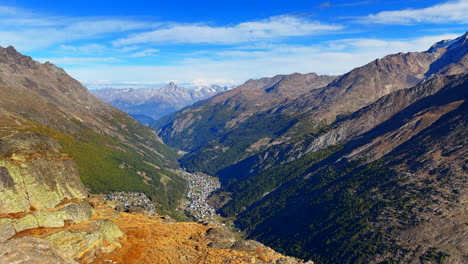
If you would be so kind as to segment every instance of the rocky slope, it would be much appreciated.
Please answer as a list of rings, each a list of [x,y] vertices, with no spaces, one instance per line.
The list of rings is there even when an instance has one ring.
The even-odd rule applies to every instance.
[[[87,89],[59,68],[50,63],[42,64],[20,54],[12,47],[0,48],[0,137],[27,132],[34,132],[54,138],[62,145],[62,152],[74,158],[82,179],[87,187],[94,192],[133,190],[143,191],[159,203],[160,207],[172,211],[177,205],[177,201],[184,195],[185,181],[164,168],[177,168],[177,155],[161,141],[151,129],[145,127],[123,112],[101,101],[87,91]],[[169,181],[160,181],[164,177],[172,179]],[[148,179],[143,179],[142,174],[147,175]]]
[[[464,166],[467,148],[466,142],[466,107],[468,76],[464,75],[437,77],[419,86],[384,97],[368,108],[354,114],[354,119],[369,118],[369,109],[380,110],[372,113],[377,120],[387,115],[385,109],[394,110],[406,102],[408,95],[420,93],[426,96],[402,108],[388,119],[352,140],[342,142],[337,146],[306,154],[297,159],[277,165],[226,186],[221,192],[232,192],[231,199],[221,210],[225,215],[238,217],[240,225],[249,231],[252,237],[276,248],[280,248],[291,254],[307,258],[307,254],[319,263],[346,263],[369,262],[376,259],[405,263],[412,262],[416,263],[437,248],[434,258],[445,258],[451,263],[463,263],[463,239],[453,233],[463,235],[468,231],[461,220],[466,208],[464,198],[467,189],[462,186],[467,174]],[[431,235],[431,239],[414,235],[415,230]],[[394,254],[386,251],[393,247]],[[389,102],[396,103],[388,107]],[[348,256],[342,260],[339,256]],[[327,250],[334,247],[335,251]]]
[[[225,86],[214,85],[208,86],[204,86],[194,89],[187,89],[182,87],[178,87],[173,81],[167,85],[158,89],[121,89],[107,88],[90,91],[100,99],[110,104],[131,115],[140,122],[146,125],[150,125],[162,117],[172,113],[184,107],[195,103],[195,102],[209,98],[217,94],[228,90],[229,88]]]

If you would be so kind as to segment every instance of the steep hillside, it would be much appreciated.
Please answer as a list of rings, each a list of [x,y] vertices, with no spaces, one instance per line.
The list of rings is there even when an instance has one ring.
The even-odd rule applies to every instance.
[[[179,199],[184,195],[185,181],[170,172],[165,168],[177,168],[177,156],[169,147],[165,146],[152,130],[143,126],[126,114],[101,101],[91,94],[78,82],[69,76],[61,69],[50,63],[41,64],[26,56],[20,54],[12,47],[0,48],[0,137],[26,132],[36,132],[54,138],[62,145],[62,152],[74,158],[83,181],[92,192],[106,192],[114,190],[142,190],[160,204],[163,210],[173,210],[177,205]]]
[[[120,89],[108,88],[90,91],[95,95],[102,100],[113,105],[124,112],[128,113],[140,122],[146,125],[150,125],[162,117],[178,110],[184,107],[195,103],[195,102],[209,98],[221,92],[228,90],[228,87],[216,85],[208,86],[204,86],[194,89],[187,89],[182,87],[178,87],[175,83],[171,82],[167,85],[158,89]]]
[[[299,257],[313,259],[319,263],[378,263],[382,261],[402,263],[418,263],[425,260],[438,262],[444,259],[449,263],[463,263],[464,259],[467,229],[465,225],[466,206],[463,198],[467,193],[464,183],[466,179],[467,131],[466,127],[467,119],[468,74],[446,77],[435,77],[416,87],[396,92],[384,97],[368,107],[352,115],[348,121],[342,121],[330,135],[344,129],[349,120],[383,120],[353,139],[330,143],[327,148],[306,154],[290,162],[275,166],[229,185],[223,190],[232,192],[231,200],[221,210],[226,216],[237,216],[239,225],[249,232],[251,238],[257,239],[277,249]],[[418,98],[408,104],[408,96],[419,94]],[[374,118],[369,118],[370,112]]]
[[[228,166],[267,148],[290,140],[297,137],[325,133],[331,123],[374,102],[383,96],[399,90],[414,86],[433,73],[454,74],[463,72],[467,65],[467,35],[465,34],[446,47],[434,47],[425,52],[401,53],[387,56],[355,69],[344,75],[337,78],[295,74],[287,76],[280,76],[249,82],[231,91],[215,97],[207,101],[187,108],[156,123],[155,127],[165,142],[170,145],[190,152],[182,158],[182,165],[192,171],[200,170],[214,175]]]

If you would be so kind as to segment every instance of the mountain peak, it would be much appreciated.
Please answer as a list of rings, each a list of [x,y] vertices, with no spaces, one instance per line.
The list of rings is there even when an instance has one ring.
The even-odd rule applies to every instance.
[[[468,30],[466,33],[454,39],[444,40],[437,42],[428,49],[427,52],[433,52],[441,48],[445,48],[450,49],[462,46],[462,45],[466,45],[468,38]]]
[[[164,85],[163,89],[170,90],[174,90],[178,89],[178,87],[176,83],[172,81],[170,82],[165,86]]]

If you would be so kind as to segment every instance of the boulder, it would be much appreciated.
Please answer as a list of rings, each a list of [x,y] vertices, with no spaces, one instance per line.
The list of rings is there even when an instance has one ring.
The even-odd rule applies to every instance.
[[[208,246],[210,248],[225,249],[229,249],[233,246],[234,242],[225,240],[223,241],[214,241],[209,243]]]
[[[232,250],[243,251],[254,251],[258,249],[258,248],[262,248],[266,247],[261,243],[253,240],[246,240],[244,241],[238,241],[233,244],[231,248]]]
[[[233,236],[232,232],[225,227],[221,226],[217,226],[219,227],[214,227],[207,230],[206,235],[207,238],[213,241],[229,241],[234,242],[235,240],[234,236]]]

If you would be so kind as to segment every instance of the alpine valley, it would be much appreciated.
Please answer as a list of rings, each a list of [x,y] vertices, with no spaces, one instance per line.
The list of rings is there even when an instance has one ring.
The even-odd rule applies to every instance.
[[[211,196],[210,201],[224,217],[234,219],[238,227],[245,231],[248,238],[256,239],[283,253],[320,263],[466,263],[468,251],[466,217],[467,143],[468,33],[454,40],[438,42],[424,52],[397,53],[378,59],[340,76],[320,76],[314,73],[285,75],[249,81],[236,88],[185,108],[156,122],[153,127],[168,145],[189,152],[180,159],[181,165],[189,171],[201,171],[218,177],[223,185]]]
[[[60,68],[49,62],[41,63],[19,53],[14,47],[0,48],[0,263],[256,263],[260,264],[409,263],[444,263],[459,264],[468,262],[467,180],[468,134],[468,32],[456,39],[437,42],[426,51],[391,54],[338,76],[296,73],[252,80],[234,88],[214,86],[191,90],[178,87],[172,83],[160,89],[126,90],[107,89],[91,92]]]

